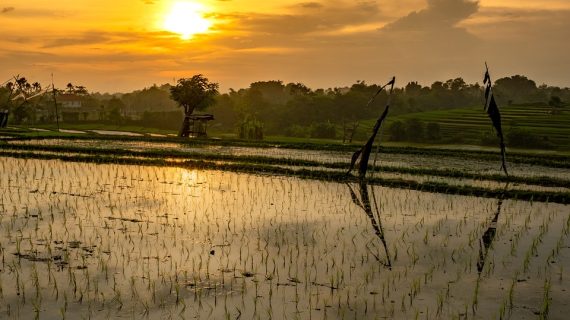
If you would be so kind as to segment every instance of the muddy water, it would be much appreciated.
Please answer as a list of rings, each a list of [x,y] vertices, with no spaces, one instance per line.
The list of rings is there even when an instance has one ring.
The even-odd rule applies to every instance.
[[[569,206],[426,193],[413,191],[295,179],[291,178],[172,168],[88,164],[0,158],[0,245],[2,256],[0,318],[30,319],[39,314],[41,319],[51,319],[91,317],[168,318],[310,319],[447,318],[498,318],[502,313],[514,319],[534,319],[542,312],[557,320],[569,312],[567,270],[570,265]]]

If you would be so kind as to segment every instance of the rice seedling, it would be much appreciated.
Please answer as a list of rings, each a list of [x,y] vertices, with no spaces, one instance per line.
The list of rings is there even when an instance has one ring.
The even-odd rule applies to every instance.
[[[486,188],[460,188],[423,182],[410,188],[409,182],[381,180],[383,185],[368,186],[371,215],[354,202],[344,182],[351,181],[321,169],[296,173],[282,168],[278,161],[256,158],[215,160],[242,162],[236,166],[207,164],[214,158],[203,157],[200,161],[180,165],[160,159],[131,159],[94,153],[61,162],[61,155],[25,159],[16,156],[0,158],[2,172],[11,172],[0,176],[0,250],[3,259],[0,268],[0,314],[12,318],[90,318],[99,310],[108,317],[150,318],[170,317],[231,318],[351,318],[374,319],[379,315],[395,318],[464,317],[467,307],[476,306],[476,317],[515,316],[526,310],[538,310],[549,318],[565,314],[557,282],[562,282],[570,222],[565,204],[540,203],[541,193],[511,193],[512,198],[533,199],[533,203],[506,199],[480,280],[475,263],[479,260],[479,245],[497,201],[492,198],[444,194],[443,189],[453,193],[495,196]],[[289,164],[308,166],[321,160],[304,159]],[[541,196],[559,200],[551,192]],[[508,291],[498,287],[506,280]],[[554,260],[560,260],[557,268],[550,266]]]

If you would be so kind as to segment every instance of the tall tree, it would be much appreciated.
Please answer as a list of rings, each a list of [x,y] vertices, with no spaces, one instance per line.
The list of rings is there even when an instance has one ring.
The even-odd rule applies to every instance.
[[[85,96],[89,94],[85,86],[78,85],[80,86],[74,86],[74,93],[78,95]]]
[[[204,110],[215,102],[215,97],[218,93],[219,84],[211,82],[201,74],[197,74],[190,78],[182,78],[178,80],[176,86],[171,87],[170,91],[172,99],[176,101],[184,110],[185,115],[181,129],[179,133],[179,137],[188,137],[190,124],[189,119],[194,110]]]
[[[529,79],[525,76],[517,75],[509,77],[501,78],[495,81],[494,90],[497,96],[498,102],[509,103],[535,102],[537,101],[532,101],[537,90],[537,86],[535,81]]]
[[[75,88],[73,84],[72,83],[68,83],[66,86],[68,94],[70,94],[74,93]]]

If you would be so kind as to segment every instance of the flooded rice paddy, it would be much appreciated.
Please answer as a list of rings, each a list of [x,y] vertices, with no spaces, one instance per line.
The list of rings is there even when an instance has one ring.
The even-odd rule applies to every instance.
[[[244,157],[251,156],[260,156],[278,159],[284,159],[319,162],[324,164],[339,163],[349,164],[354,151],[339,151],[305,150],[275,147],[271,148],[213,145],[192,145],[181,143],[172,143],[141,141],[79,140],[47,139],[45,140],[18,140],[10,141],[9,145],[48,146],[61,146],[80,147],[90,149],[117,149],[135,151],[182,152],[205,155],[219,155]],[[490,161],[468,156],[464,157],[445,156],[429,154],[385,153],[381,152],[377,158],[376,165],[398,168],[418,168],[439,170],[444,169],[450,169],[462,171],[467,173],[486,174],[503,174],[497,162],[499,158]],[[509,173],[514,176],[525,177],[538,177],[543,176],[570,180],[570,170],[566,167],[556,167],[523,163],[509,163]]]
[[[156,319],[416,319],[510,319],[563,318],[570,310],[568,269],[570,265],[570,211],[568,205],[439,194],[366,185],[305,180],[289,177],[165,167],[80,163],[0,157],[0,254],[0,318],[17,319],[143,318]]]
[[[34,140],[9,140],[2,145],[0,155],[76,161],[107,162],[125,161],[132,165],[138,160],[140,164],[151,162],[164,165],[238,171],[284,173],[297,176],[312,177],[332,175],[341,176],[348,168],[352,152],[344,151],[303,150],[277,147],[249,147],[230,145],[214,145],[175,143],[171,142],[96,140],[32,139]],[[376,172],[373,177],[384,181],[383,185],[408,185],[416,189],[433,188],[434,184],[441,192],[473,195],[467,190],[474,189],[482,195],[488,190],[503,190],[505,181],[510,180],[509,190],[527,194],[523,199],[532,199],[527,193],[540,192],[542,198],[557,197],[563,193],[567,199],[570,193],[570,160],[564,157],[540,158],[534,155],[529,160],[520,155],[513,156],[513,162],[509,162],[510,178],[506,179],[500,167],[500,159],[488,154],[479,157],[474,152],[456,154],[448,150],[441,154],[426,149],[404,150],[395,150],[379,153],[376,163]],[[446,192],[447,185],[456,192]],[[508,198],[517,198],[510,194]],[[370,165],[375,162],[371,158]]]

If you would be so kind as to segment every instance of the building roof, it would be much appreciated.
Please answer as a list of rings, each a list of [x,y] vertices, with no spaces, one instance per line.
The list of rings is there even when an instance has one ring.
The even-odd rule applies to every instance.
[[[83,98],[77,95],[73,94],[62,94],[57,97],[57,99],[58,101],[63,102],[82,101],[83,99]]]
[[[191,120],[203,120],[207,121],[214,120],[214,116],[211,114],[193,114],[187,117]]]

